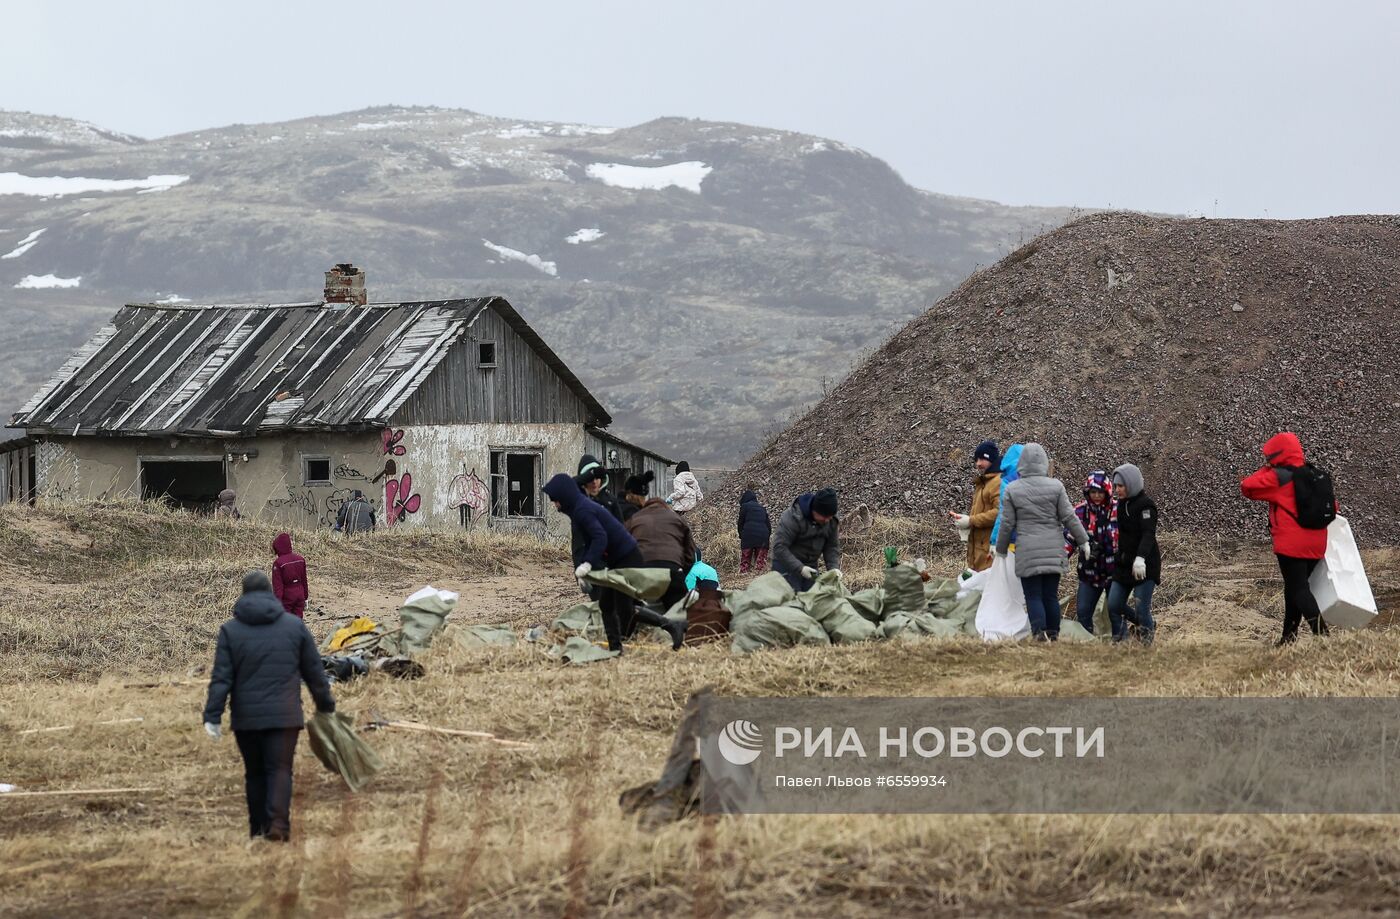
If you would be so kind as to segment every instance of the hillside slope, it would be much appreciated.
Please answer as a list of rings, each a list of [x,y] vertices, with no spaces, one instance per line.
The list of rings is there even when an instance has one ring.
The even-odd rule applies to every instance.
[[[968,501],[971,451],[979,439],[1043,442],[1074,495],[1087,471],[1132,461],[1142,466],[1170,527],[1230,535],[1262,536],[1264,515],[1239,497],[1238,479],[1261,464],[1261,442],[1280,429],[1297,431],[1312,456],[1335,471],[1341,503],[1362,536],[1394,543],[1400,539],[1400,479],[1392,454],[1400,419],[1394,372],[1400,361],[1395,315],[1400,289],[1394,269],[1400,250],[1400,217],[1386,216],[1299,221],[1185,220],[1116,213],[1090,216],[1033,240],[987,271],[979,272],[901,331],[813,409],[751,459],[718,498],[725,503],[747,482],[764,489],[775,508],[805,488],[828,483],[840,488],[848,504],[864,500],[889,513],[941,513]]]
[[[914,190],[884,162],[836,141],[742,125],[669,118],[621,129],[497,118],[462,110],[382,108],[276,124],[234,126],[153,140],[128,137],[67,120],[0,111],[0,402],[5,417],[122,302],[176,297],[202,301],[303,301],[319,297],[321,272],[339,261],[365,266],[372,298],[383,300],[496,293],[508,296],[612,410],[621,431],[667,452],[710,463],[730,463],[751,452],[763,434],[843,374],[862,351],[914,316],[973,269],[1069,216],[1065,209],[1014,208]]]

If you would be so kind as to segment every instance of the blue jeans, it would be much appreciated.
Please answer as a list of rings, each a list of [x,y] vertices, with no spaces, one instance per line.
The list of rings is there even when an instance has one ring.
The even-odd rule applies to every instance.
[[[1136,614],[1134,623],[1138,629],[1138,636],[1146,644],[1152,644],[1155,634],[1155,624],[1151,614],[1152,597],[1156,586],[1156,582],[1148,580],[1131,587],[1115,580],[1110,586],[1107,607],[1112,625],[1114,641],[1123,641],[1127,636],[1127,603],[1130,592],[1137,599]]]
[[[1076,617],[1079,623],[1091,634],[1094,630],[1094,611],[1101,597],[1107,591],[1107,586],[1099,587],[1082,580],[1078,582],[1078,590],[1076,598]]]
[[[1058,595],[1058,589],[1061,576],[1057,574],[1043,574],[1020,579],[1024,595],[1033,638],[1053,641],[1057,640],[1061,622],[1061,611]]]

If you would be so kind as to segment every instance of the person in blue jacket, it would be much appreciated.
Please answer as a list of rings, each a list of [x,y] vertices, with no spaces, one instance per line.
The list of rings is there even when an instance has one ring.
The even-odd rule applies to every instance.
[[[549,480],[542,491],[553,501],[556,509],[568,516],[582,540],[576,547],[575,559],[578,563],[574,573],[582,590],[588,594],[590,586],[585,579],[591,572],[614,568],[642,568],[646,565],[637,543],[618,518],[584,493],[573,476],[561,472]],[[673,622],[649,610],[638,608],[631,597],[616,590],[600,587],[596,591],[610,650],[622,653],[622,635],[633,633],[635,620],[665,629],[672,636],[673,648],[679,649],[684,637],[684,624]]]
[[[1001,461],[1001,478],[999,508],[1005,509],[1005,494],[1008,485],[1019,477],[1018,466],[1023,448],[1023,444],[1013,444],[1008,448]],[[989,559],[994,556],[1002,522],[1002,510],[999,511],[990,536],[990,544]],[[1011,537],[1012,544],[1016,541],[1014,531]]]

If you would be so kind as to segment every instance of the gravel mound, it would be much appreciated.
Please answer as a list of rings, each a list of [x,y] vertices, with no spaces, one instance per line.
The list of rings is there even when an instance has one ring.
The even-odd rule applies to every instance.
[[[988,270],[982,270],[895,335],[821,402],[754,456],[711,500],[726,509],[747,484],[760,487],[770,507],[780,511],[799,492],[827,484],[838,487],[846,507],[861,501],[886,514],[934,514],[965,507],[970,497],[970,456],[977,441],[1040,441],[1073,495],[1088,470],[1137,462],[1171,529],[1250,538],[1266,535],[1265,514],[1239,495],[1238,480],[1261,464],[1260,444],[1279,429],[1298,432],[1310,457],[1333,471],[1342,507],[1362,539],[1400,543],[1400,462],[1395,446],[1400,407],[1396,368],[1400,365],[1400,216],[1367,216],[1298,221],[1175,219],[1125,213],[1091,215],[1029,242]]]

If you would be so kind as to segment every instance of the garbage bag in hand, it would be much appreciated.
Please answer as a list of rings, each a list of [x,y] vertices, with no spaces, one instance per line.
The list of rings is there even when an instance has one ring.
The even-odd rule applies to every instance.
[[[671,583],[671,573],[669,569],[647,568],[609,568],[590,572],[584,577],[587,582],[594,585],[615,590],[636,600],[655,601],[665,594]]]
[[[1310,587],[1323,617],[1329,624],[1344,628],[1363,628],[1377,615],[1377,607],[1349,522],[1345,517],[1338,516],[1328,525],[1326,555],[1316,567],[1310,579]]]
[[[361,790],[384,765],[379,757],[353,730],[353,718],[344,712],[327,713],[317,712],[307,723],[308,740],[314,754],[328,770],[339,773],[353,793]]]

